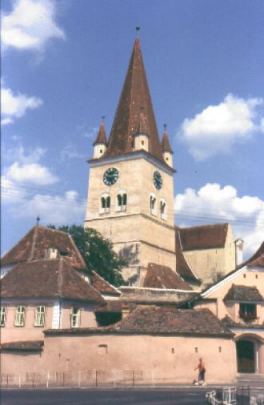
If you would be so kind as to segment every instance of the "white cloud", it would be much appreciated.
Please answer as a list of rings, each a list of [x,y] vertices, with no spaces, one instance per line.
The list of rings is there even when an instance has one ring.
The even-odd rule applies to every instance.
[[[43,102],[40,98],[34,97],[30,97],[24,94],[19,94],[15,95],[10,88],[2,88],[1,93],[2,118],[1,125],[5,125],[13,123],[15,118],[19,118],[25,115],[28,109],[29,110],[35,109],[41,106]]]
[[[8,161],[17,161],[24,164],[36,163],[40,161],[41,158],[45,155],[46,151],[46,149],[39,147],[33,148],[28,148],[28,153],[25,152],[25,150],[24,146],[20,143],[14,148],[4,148],[3,159],[7,160]],[[14,141],[17,142],[17,140],[15,137]]]
[[[17,186],[14,182],[9,179],[4,175],[2,176],[1,177],[1,199],[3,204],[15,203],[17,204],[21,202],[26,196],[26,191],[22,188]]]
[[[61,39],[65,39],[65,34],[61,28],[55,22],[56,9],[55,7],[56,3],[51,0],[17,0],[13,2],[13,8],[11,12],[3,16],[2,21],[2,43],[5,48],[12,47],[21,50],[43,50],[48,41],[55,38]]]
[[[68,160],[71,159],[84,159],[85,157],[85,155],[78,152],[75,146],[71,144],[67,144],[60,152],[60,157],[62,161]]]
[[[38,185],[42,186],[56,183],[58,180],[57,176],[51,173],[48,168],[38,163],[23,164],[17,163],[19,162],[14,162],[6,171],[5,175],[7,179],[17,183],[24,183]]]
[[[238,196],[238,192],[234,187],[229,185],[222,187],[216,183],[208,183],[197,191],[191,188],[187,188],[184,193],[176,196],[175,201],[176,223],[180,226],[183,222],[185,227],[190,225],[225,222],[230,222],[233,228],[236,237],[242,237],[245,241],[245,254],[253,254],[264,240],[264,200],[254,196]]]
[[[82,201],[80,203],[78,193],[75,191],[67,191],[64,195],[58,196],[60,195],[39,194],[35,195],[32,199],[26,200],[20,205],[19,214],[17,214],[21,217],[28,218],[35,218],[39,215],[42,221],[47,224],[50,223],[58,225],[59,224],[64,224],[79,223],[83,221],[84,215],[84,205]]]
[[[257,107],[263,104],[264,100],[261,98],[256,98],[244,99],[230,94],[225,97],[224,101],[217,105],[211,105],[207,107],[193,118],[188,118],[183,121],[180,131],[180,135],[187,145],[191,154],[198,160],[202,160],[220,153],[226,153],[230,151],[234,143],[247,139],[256,131],[261,131],[261,126],[263,126],[263,117],[261,121],[257,111]]]
[[[34,219],[39,215],[42,223],[66,224],[82,222],[84,217],[85,201],[81,201],[77,192],[72,190],[67,191],[62,195],[53,194],[50,190],[45,189],[45,186],[54,184],[59,180],[48,168],[40,163],[41,158],[43,157],[46,151],[41,148],[31,149],[27,155],[22,144],[16,147],[5,150],[5,156],[9,163],[13,154],[13,162],[4,168],[1,180],[1,186],[2,202],[5,206],[5,209],[11,214],[13,218],[23,218]],[[43,186],[45,191],[40,191]]]

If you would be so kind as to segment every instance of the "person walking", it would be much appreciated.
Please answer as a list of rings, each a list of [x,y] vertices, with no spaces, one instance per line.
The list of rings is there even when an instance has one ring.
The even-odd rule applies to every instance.
[[[206,373],[205,365],[202,359],[203,358],[199,358],[199,361],[197,367],[193,370],[198,370],[198,380],[194,382],[196,386],[197,385],[205,385],[205,371]]]

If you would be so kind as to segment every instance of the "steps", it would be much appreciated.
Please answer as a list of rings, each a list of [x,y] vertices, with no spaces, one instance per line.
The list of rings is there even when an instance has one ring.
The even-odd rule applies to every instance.
[[[237,377],[237,385],[240,386],[241,386],[260,387],[264,389],[264,374],[257,374],[253,373],[248,374],[244,373],[242,374],[238,374]]]

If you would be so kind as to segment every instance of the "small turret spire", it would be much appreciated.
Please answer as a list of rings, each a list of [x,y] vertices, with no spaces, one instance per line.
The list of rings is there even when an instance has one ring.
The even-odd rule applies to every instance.
[[[107,145],[107,138],[105,130],[105,126],[104,119],[105,121],[105,116],[102,116],[99,128],[96,139],[93,145],[95,146],[96,145],[100,144]]]
[[[162,137],[162,151],[164,152],[168,152],[173,154],[173,153],[169,140],[169,136],[167,130],[167,124],[164,124],[163,127],[164,127],[164,131]]]

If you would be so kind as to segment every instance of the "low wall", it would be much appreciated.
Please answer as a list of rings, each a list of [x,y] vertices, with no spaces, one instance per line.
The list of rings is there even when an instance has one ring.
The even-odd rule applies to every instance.
[[[22,380],[29,376],[28,383],[34,385],[34,381],[41,380],[43,385],[47,384],[62,385],[85,385],[89,386],[109,384],[126,384],[130,385],[147,384],[163,384],[192,383],[197,376],[197,371],[194,371],[200,357],[202,357],[206,367],[206,380],[208,384],[234,383],[236,374],[236,363],[235,344],[231,339],[217,338],[184,337],[166,336],[144,336],[108,335],[73,336],[62,335],[54,336],[46,336],[43,353],[30,356],[2,353],[2,368],[1,372],[4,377],[8,373],[15,376],[19,375]]]

